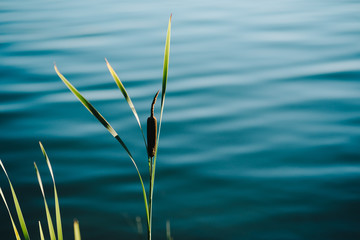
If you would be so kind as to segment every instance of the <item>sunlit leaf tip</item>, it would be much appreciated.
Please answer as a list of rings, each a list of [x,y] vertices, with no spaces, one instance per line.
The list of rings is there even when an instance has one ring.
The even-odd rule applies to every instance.
[[[44,236],[42,228],[41,223],[42,222],[38,221],[40,235],[40,239],[43,240],[45,239]]]
[[[60,209],[57,191],[56,187],[55,180],[51,164],[47,154],[40,140],[39,143],[42,152],[44,156],[46,161],[52,178],[54,191],[55,210],[56,218],[57,232],[58,236],[58,240],[63,240],[62,226],[61,219]]]
[[[7,173],[3,164],[0,158],[0,164],[3,170],[7,177],[8,177]]]
[[[50,237],[51,240],[56,240],[56,237],[53,225],[51,218],[50,212],[47,204],[44,190],[40,174],[37,166],[35,162],[34,161],[34,165],[36,172],[37,176],[39,185],[43,196],[43,199],[45,207],[46,214],[48,225],[48,226]]]
[[[50,165],[50,161],[44,147],[43,148],[43,143],[42,145],[41,141],[39,141],[39,144],[44,157],[45,157],[45,159],[47,163],[52,179],[55,184],[54,176],[51,164]]]
[[[118,135],[114,129],[112,127],[106,120],[91,104],[85,97],[83,97],[77,89],[60,73],[56,65],[54,65],[54,68],[57,74],[64,83],[68,88],[79,100],[92,115],[96,117],[101,124],[115,137]]]
[[[106,58],[105,59],[108,69],[110,72],[113,78],[119,89],[123,95],[134,115],[141,131],[145,145],[146,147],[146,142],[143,130],[142,129],[141,123],[137,113],[134,105],[123,84],[113,68],[112,67]]]
[[[129,98],[126,90],[120,79],[115,71],[110,64],[106,58],[105,59],[106,63],[109,71],[114,79],[118,87],[124,96],[127,101],[129,100]]]
[[[24,236],[25,240],[29,240],[30,239],[26,225],[21,209],[20,205],[17,198],[16,194],[9,177],[3,164],[1,160],[0,159],[0,164],[7,178],[8,182],[10,186],[11,191],[13,200],[20,225],[22,232]]]
[[[74,236],[75,240],[81,240],[80,229],[78,220],[75,219],[74,222]]]
[[[15,236],[17,240],[20,240],[20,237],[17,229],[15,224],[11,213],[6,201],[5,197],[1,188],[0,189],[0,194],[7,209],[12,225]]]

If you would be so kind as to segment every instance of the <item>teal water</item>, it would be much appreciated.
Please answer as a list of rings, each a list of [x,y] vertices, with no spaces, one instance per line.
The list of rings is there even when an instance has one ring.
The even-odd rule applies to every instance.
[[[356,1],[284,1],[140,1],[55,1],[33,0],[27,1],[3,0],[0,6],[0,154],[16,189],[32,238],[38,239],[38,219],[47,234],[45,212],[33,165],[36,160],[42,174],[48,199],[52,200],[51,179],[37,141],[42,141],[51,159],[60,197],[66,239],[73,239],[72,222],[75,217],[79,220],[83,239],[145,239],[138,236],[135,218],[140,216],[145,230],[145,214],[140,187],[134,167],[122,148],[112,137],[86,110],[65,87],[53,70],[54,61],[60,70],[94,105],[114,127],[132,151],[141,171],[145,175],[147,171],[143,141],[135,119],[108,72],[104,59],[108,59],[119,75],[132,98],[143,125],[145,125],[153,95],[161,86],[163,54],[168,17],[173,13],[170,65],[167,95],[161,134],[154,201],[154,239],[165,239],[165,221],[170,220],[173,239],[274,239],[328,239],[360,239],[360,3]],[[0,203],[0,239],[14,239],[10,221],[4,205]],[[4,174],[0,174],[0,185],[10,203],[10,192]]]

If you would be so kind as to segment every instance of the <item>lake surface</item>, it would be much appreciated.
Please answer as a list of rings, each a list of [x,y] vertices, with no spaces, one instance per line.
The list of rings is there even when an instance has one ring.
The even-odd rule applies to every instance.
[[[51,160],[60,198],[65,239],[73,239],[72,221],[76,217],[79,221],[83,239],[146,239],[138,234],[135,218],[140,217],[145,231],[145,213],[140,185],[133,165],[120,145],[77,100],[56,75],[53,64],[89,99],[117,131],[132,152],[147,185],[147,163],[142,136],[135,119],[107,69],[104,58],[108,59],[126,86],[145,129],[153,96],[161,87],[163,55],[168,17],[173,13],[169,77],[157,166],[154,200],[153,239],[165,239],[165,222],[170,220],[173,239],[270,239],[345,240],[360,239],[360,1],[303,0],[293,1],[187,1],[88,1],[2,0],[0,6],[0,156],[7,169],[21,203],[32,239],[38,239],[38,219],[47,235],[44,206],[33,165],[35,160],[42,175],[49,204],[53,211],[51,178],[37,142],[42,141]],[[15,239],[5,206],[0,203],[0,239]],[[0,183],[11,209],[15,213],[5,175],[0,173]],[[154,112],[159,119],[159,102]]]

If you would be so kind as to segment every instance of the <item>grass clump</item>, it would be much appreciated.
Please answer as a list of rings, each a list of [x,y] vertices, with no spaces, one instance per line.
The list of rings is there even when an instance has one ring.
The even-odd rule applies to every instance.
[[[55,233],[54,226],[52,222],[52,218],[48,206],[41,178],[40,173],[35,162],[34,163],[35,169],[39,184],[43,197],[46,214],[48,227],[49,231],[49,235],[51,240],[63,240],[63,236],[61,220],[60,210],[58,198],[55,181],[50,161],[43,146],[41,142],[39,142],[41,149],[47,163],[52,179],[54,190],[55,212],[57,230],[57,234]],[[12,196],[13,201],[15,206],[18,219],[24,239],[26,240],[30,240],[30,238],[23,215],[14,189],[10,179],[4,166],[0,159],[0,164],[6,176],[11,190]],[[5,197],[1,188],[0,189],[0,193],[4,203],[7,209],[16,239],[19,240],[23,239],[19,236],[19,232],[14,221],[13,216],[9,208]],[[75,240],[81,240],[80,233],[76,234],[79,230],[78,222],[74,221]],[[44,234],[42,228],[41,222],[39,220],[39,234],[41,240],[45,239]]]

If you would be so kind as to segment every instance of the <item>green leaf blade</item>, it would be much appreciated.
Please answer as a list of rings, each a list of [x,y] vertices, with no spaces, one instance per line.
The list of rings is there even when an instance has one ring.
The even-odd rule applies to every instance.
[[[9,177],[3,164],[1,160],[0,159],[0,164],[6,176],[9,183],[13,199],[17,214],[20,224],[25,240],[29,240],[30,239],[26,225],[18,200],[14,189]]]
[[[127,92],[125,88],[120,79],[110,64],[106,58],[105,59],[106,63],[109,70],[118,87],[122,93],[124,97],[132,111],[136,119],[142,134],[145,145],[147,149],[147,146],[145,136],[142,128],[141,123],[135,108],[130,97]]]
[[[38,223],[39,224],[39,228],[40,236],[41,240],[44,240],[44,236],[41,224],[40,220]]]
[[[169,61],[170,51],[171,28],[172,13],[169,19],[169,20],[166,38],[165,48],[164,55],[163,74],[162,83],[162,88],[161,103],[160,116],[159,125],[159,129],[156,143],[157,142],[155,150],[154,165],[156,164],[157,150],[160,137],[160,133],[162,124],[163,112],[165,101],[166,92],[168,76]]]
[[[39,144],[46,161],[52,178],[53,184],[54,193],[55,207],[56,222],[57,228],[57,232],[58,240],[63,240],[63,236],[61,218],[60,209],[57,191],[55,181],[53,172],[51,164],[47,154],[41,142],[39,140]]]
[[[168,75],[170,48],[171,26],[172,13],[169,19],[169,20],[166,38],[165,48],[164,55],[163,74],[162,85],[162,93],[161,104],[160,117],[158,134],[155,149],[155,154],[153,158],[153,164],[151,168],[150,175],[150,187],[151,185],[150,194],[150,201],[151,203],[152,201],[155,178],[157,154],[158,147],[160,136],[160,131],[161,129],[163,112],[165,100],[166,90]],[[149,213],[150,211],[150,221],[149,230],[151,233],[152,211],[152,203],[150,205]]]
[[[165,101],[166,89],[167,85],[168,73],[169,64],[170,48],[171,28],[171,27],[172,13],[169,19],[167,32],[166,39],[164,55],[163,75],[162,84],[162,90],[161,107],[160,114],[159,127],[157,139],[155,149],[155,153],[153,166],[151,176],[152,185],[154,186],[155,172],[156,167],[157,153],[160,136],[160,134],[162,123],[163,112]],[[151,195],[153,194],[152,192]]]
[[[102,125],[115,137],[118,135],[114,129],[112,127],[105,119],[90,103],[87,99],[83,97],[77,89],[60,73],[56,65],[54,65],[55,70],[57,74],[64,83],[69,89],[79,100],[88,110],[91,114],[95,116]]]
[[[45,208],[48,225],[48,226],[50,237],[51,240],[56,240],[56,238],[54,228],[51,217],[49,209],[47,203],[46,199],[42,182],[40,174],[37,167],[36,163],[34,161],[34,164],[38,180],[39,184],[43,197]]]
[[[77,240],[81,240],[80,230],[79,223],[77,220],[74,220],[74,239]]]
[[[19,235],[18,231],[15,224],[11,213],[7,204],[5,197],[1,188],[0,189],[0,195],[1,195],[3,200],[8,212],[12,225],[15,236],[17,240],[21,240],[20,236]]]
[[[69,89],[80,101],[90,112],[92,114],[101,122],[122,146],[125,150],[133,163],[137,171],[141,184],[144,197],[145,206],[148,220],[149,222],[149,216],[148,205],[147,201],[145,188],[143,183],[142,178],[134,159],[133,158],[131,153],[125,144],[120,137],[111,126],[101,115],[79,92],[59,71],[55,64],[54,67],[57,74]]]
[[[132,158],[132,156],[129,150],[118,134],[102,115],[91,105],[89,101],[85,99],[75,87],[60,73],[56,65],[54,65],[54,68],[57,74],[64,83],[69,89],[79,100],[88,110],[92,115],[96,117],[101,124],[111,133],[113,137],[117,139],[122,146],[131,158]]]
[[[169,61],[170,51],[170,47],[171,29],[171,24],[172,14],[169,19],[168,27],[167,32],[165,47],[164,56],[163,72],[162,87],[162,95],[161,106],[160,125],[161,123],[162,115],[163,111],[163,107],[164,107],[166,91],[168,75]]]

